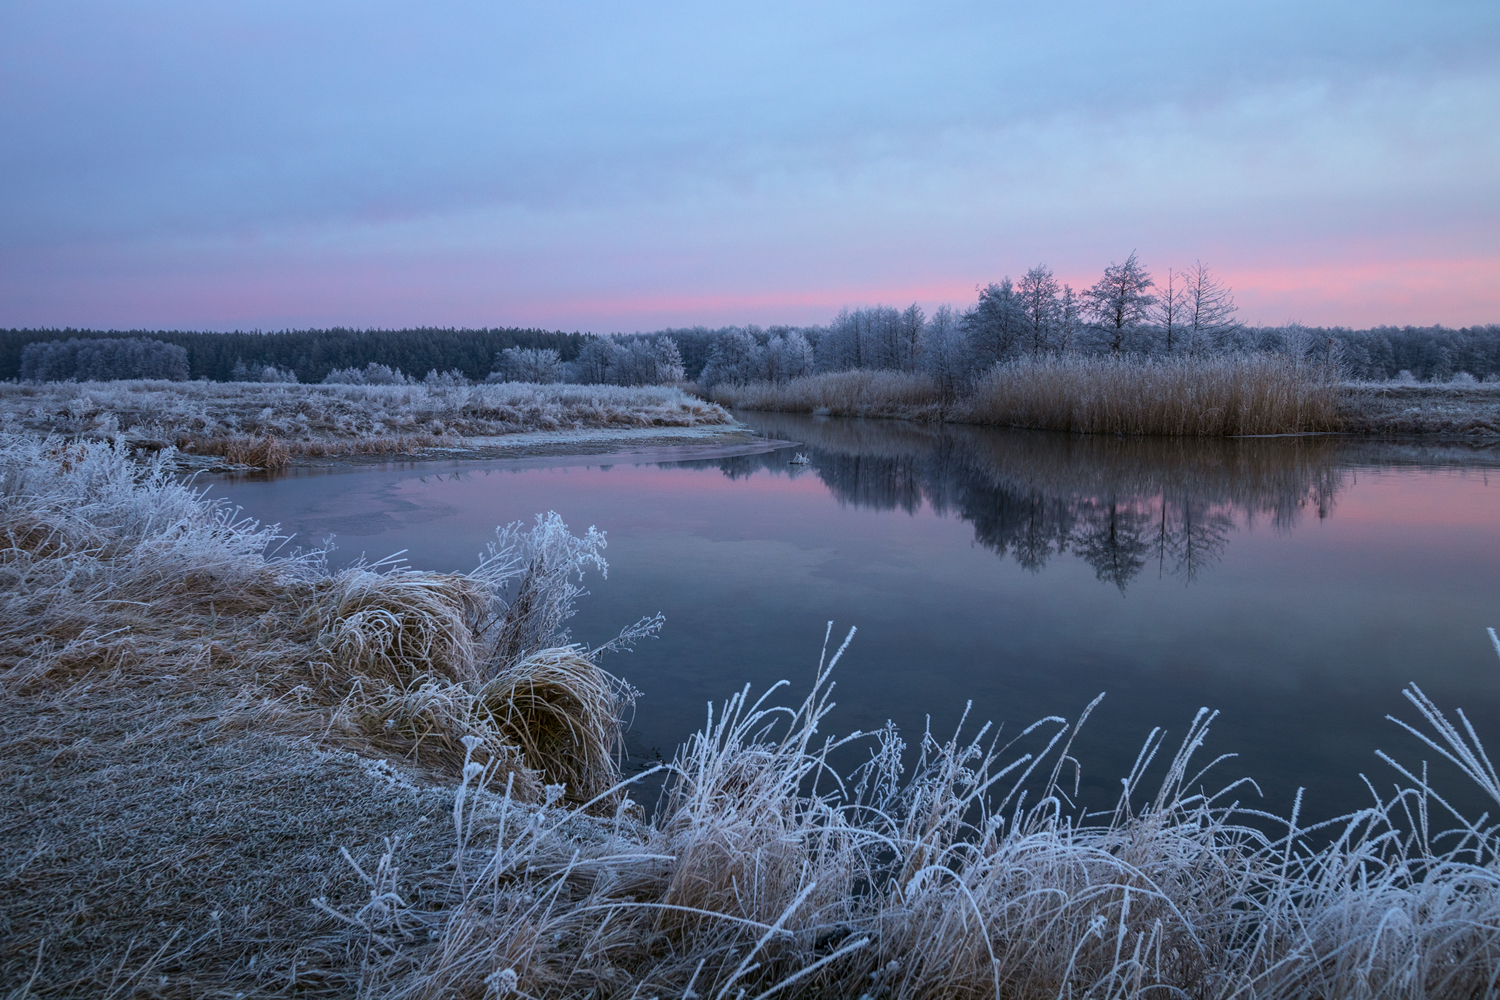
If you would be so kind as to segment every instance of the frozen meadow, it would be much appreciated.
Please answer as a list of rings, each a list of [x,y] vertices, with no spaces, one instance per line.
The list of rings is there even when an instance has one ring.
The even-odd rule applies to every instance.
[[[302,456],[409,454],[436,449],[460,452],[497,443],[496,439],[527,432],[642,431],[731,427],[734,422],[721,408],[669,387],[504,383],[477,385],[380,385],[134,381],[0,384],[0,425],[12,432],[103,439],[122,434],[139,448],[175,447],[183,457],[218,458],[227,464],[275,468]]]
[[[564,630],[581,585],[605,571],[603,536],[569,531],[554,515],[499,530],[488,554],[469,574],[418,573],[376,563],[332,573],[317,552],[278,552],[275,530],[240,519],[179,483],[162,455],[142,466],[124,444],[6,436],[0,494],[0,650],[5,857],[0,972],[11,996],[732,997],[1444,997],[1493,995],[1500,977],[1500,827],[1450,809],[1419,761],[1373,761],[1367,808],[1313,828],[1240,807],[1254,792],[1198,753],[1213,716],[1205,710],[1173,738],[1142,720],[1143,750],[1122,772],[1118,804],[1100,815],[1078,811],[1072,739],[1088,717],[1042,719],[1023,734],[1001,734],[971,719],[956,733],[831,735],[828,715],[839,661],[860,651],[837,635],[797,673],[817,676],[811,691],[734,692],[663,768],[663,801],[647,815],[615,768],[619,721],[633,694]],[[1405,724],[1500,806],[1500,782],[1469,719],[1447,713],[1412,686]],[[660,627],[650,616],[622,630],[623,645]]]

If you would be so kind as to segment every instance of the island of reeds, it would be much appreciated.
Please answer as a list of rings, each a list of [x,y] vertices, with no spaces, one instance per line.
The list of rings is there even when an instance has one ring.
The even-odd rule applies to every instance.
[[[1500,831],[1487,816],[1460,816],[1415,763],[1396,761],[1365,809],[1315,826],[1242,808],[1251,792],[1199,752],[1213,714],[1190,720],[1180,740],[1144,730],[1139,758],[1121,763],[1119,801],[1101,814],[1079,809],[1071,741],[1088,717],[1041,719],[1025,734],[1043,747],[1026,754],[977,719],[953,733],[830,733],[828,712],[841,658],[858,657],[858,642],[832,630],[823,650],[804,650],[808,687],[731,692],[653,779],[665,787],[652,809],[619,769],[620,717],[635,693],[604,670],[608,653],[661,627],[649,614],[601,649],[572,643],[564,625],[585,576],[604,569],[604,537],[570,531],[555,514],[500,528],[485,557],[467,574],[420,573],[378,563],[332,571],[319,551],[285,552],[271,530],[241,518],[173,475],[169,452],[133,453],[128,443],[6,433],[0,437],[0,656],[4,882],[0,896],[0,971],[9,997],[1256,997],[1486,997],[1500,980]],[[1471,724],[1410,687],[1408,728],[1500,804],[1500,781]],[[1163,781],[1144,784],[1152,760],[1169,762]]]

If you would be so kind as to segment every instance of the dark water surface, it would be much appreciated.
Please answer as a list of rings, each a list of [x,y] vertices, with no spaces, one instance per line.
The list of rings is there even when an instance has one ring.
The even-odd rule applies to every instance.
[[[1200,705],[1220,709],[1206,752],[1241,754],[1214,773],[1255,778],[1267,796],[1255,805],[1285,814],[1297,786],[1307,787],[1306,812],[1323,817],[1367,803],[1360,772],[1387,790],[1396,776],[1373,756],[1378,747],[1413,765],[1431,756],[1383,716],[1416,717],[1399,693],[1412,680],[1446,708],[1461,706],[1500,751],[1500,665],[1483,628],[1500,624],[1500,464],[1495,453],[1316,438],[1213,441],[1137,440],[742,413],[745,423],[798,446],[753,456],[643,466],[585,458],[368,468],[263,481],[214,482],[211,490],[308,544],[336,534],[335,562],[405,550],[414,569],[468,570],[496,525],[556,509],[577,532],[593,524],[608,532],[609,580],[592,579],[573,624],[575,638],[596,644],[646,613],[666,613],[663,637],[604,664],[643,691],[632,732],[635,751],[666,755],[703,722],[707,701],[788,678],[799,698],[811,679],[827,620],[861,630],[840,668],[832,730],[873,729],[892,719],[915,745],[930,714],[934,731],[946,737],[972,699],[971,720],[1003,722],[1011,732],[1046,714],[1073,718],[1098,692],[1108,692],[1077,744],[1089,802],[1109,805],[1149,729],[1163,725],[1179,738]]]

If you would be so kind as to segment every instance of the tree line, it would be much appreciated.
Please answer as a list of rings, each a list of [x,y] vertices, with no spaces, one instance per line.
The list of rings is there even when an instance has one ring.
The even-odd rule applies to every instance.
[[[187,352],[181,346],[152,339],[134,338],[103,338],[89,339],[75,337],[66,340],[32,342],[22,349],[19,377],[25,381],[103,381],[119,379],[146,379],[187,380],[190,369]]]
[[[552,349],[565,361],[573,361],[586,340],[585,335],[524,328],[420,328],[389,330],[336,329],[263,332],[112,331],[61,329],[12,329],[0,331],[0,381],[22,377],[22,354],[29,345],[38,343],[98,340],[148,340],[179,347],[187,354],[188,378],[234,382],[237,367],[252,380],[258,380],[267,367],[306,383],[322,382],[332,371],[376,364],[410,373],[460,371],[469,381],[482,381],[495,367],[497,354],[512,347]]]
[[[1203,263],[1153,276],[1133,252],[1121,263],[1111,263],[1092,286],[1077,290],[1059,281],[1044,263],[978,289],[969,307],[940,306],[929,316],[916,304],[903,309],[882,305],[843,310],[826,325],[695,327],[603,336],[524,329],[303,330],[274,333],[116,332],[65,330],[0,330],[0,379],[140,377],[387,384],[426,381],[559,381],[632,385],[695,382],[707,389],[720,382],[781,381],[817,372],[864,368],[926,372],[955,392],[998,362],[1028,355],[1080,352],[1144,356],[1201,355],[1234,351],[1275,351],[1337,363],[1349,379],[1379,381],[1500,380],[1500,326],[1370,328],[1243,325],[1231,289]],[[181,376],[177,356],[162,353],[168,346],[185,352],[187,375]],[[123,346],[87,348],[84,342],[108,340]]]
[[[1024,356],[1059,353],[1126,354],[1134,356],[1198,356],[1238,351],[1279,352],[1335,364],[1348,379],[1379,381],[1500,380],[1500,324],[1461,328],[1432,327],[1323,328],[1291,323],[1280,326],[1250,326],[1239,321],[1233,291],[1202,262],[1154,277],[1132,252],[1123,263],[1111,263],[1093,286],[1075,291],[1041,263],[1016,280],[1007,277],[977,289],[977,298],[968,308],[940,307],[929,317],[915,304],[903,310],[883,305],[841,311],[826,327],[752,327],[659,331],[674,338],[682,348],[687,377],[707,387],[720,382],[780,381],[803,374],[860,368],[923,371],[955,390],[998,363]]]

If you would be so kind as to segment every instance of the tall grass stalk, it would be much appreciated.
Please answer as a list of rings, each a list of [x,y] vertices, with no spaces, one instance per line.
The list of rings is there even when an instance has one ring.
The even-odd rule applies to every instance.
[[[1338,385],[1323,368],[1277,355],[1255,354],[1189,358],[1090,357],[1069,355],[1020,359],[995,366],[958,398],[945,398],[936,382],[919,374],[857,371],[813,376],[781,383],[715,387],[711,398],[729,407],[852,416],[877,416],[1095,433],[1208,436],[1296,433],[1335,430],[1341,426]]]

